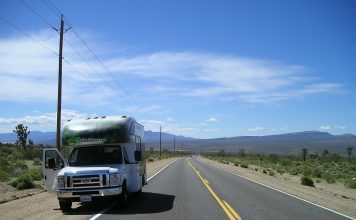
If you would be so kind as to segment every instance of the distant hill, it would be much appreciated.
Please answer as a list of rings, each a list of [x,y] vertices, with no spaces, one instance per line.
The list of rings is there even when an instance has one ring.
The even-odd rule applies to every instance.
[[[320,153],[326,149],[330,152],[338,153],[342,155],[346,155],[346,151],[345,148],[349,146],[356,146],[356,136],[352,134],[337,135],[333,135],[327,132],[311,131],[306,131],[302,132],[290,133],[285,134],[262,136],[241,136],[225,138],[203,139],[198,139],[182,136],[176,136],[172,134],[162,132],[162,145],[163,149],[173,149],[174,137],[176,141],[176,150],[183,150],[186,146],[189,151],[216,152],[223,148],[227,152],[237,152],[240,148],[244,148],[247,153],[276,154],[295,154],[300,153],[302,148],[307,147],[310,153]],[[55,132],[46,132],[32,131],[28,138],[34,141],[35,144],[45,144],[54,145],[56,136]],[[146,148],[153,147],[158,150],[159,144],[159,132],[145,131]],[[16,133],[2,133],[0,136],[0,142],[9,142],[13,143],[17,140]]]

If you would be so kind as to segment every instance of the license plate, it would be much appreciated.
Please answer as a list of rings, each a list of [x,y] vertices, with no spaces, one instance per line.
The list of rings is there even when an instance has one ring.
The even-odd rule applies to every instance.
[[[81,195],[80,198],[80,202],[91,202],[91,196],[89,195]]]

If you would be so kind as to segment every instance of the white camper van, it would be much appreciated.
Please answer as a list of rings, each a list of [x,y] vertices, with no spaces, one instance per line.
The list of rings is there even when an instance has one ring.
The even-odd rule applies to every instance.
[[[134,118],[125,116],[120,117],[116,116],[110,116],[106,117],[96,117],[79,120],[69,120],[64,126],[62,136],[62,145],[70,147],[70,156],[66,161],[56,148],[48,148],[43,151],[43,164],[42,166],[44,178],[46,182],[46,188],[49,193],[57,193],[60,208],[64,211],[70,209],[73,202],[90,202],[98,198],[117,197],[120,201],[122,206],[126,206],[128,193],[133,192],[141,192],[143,187],[147,182],[145,155],[144,127],[136,122]]]

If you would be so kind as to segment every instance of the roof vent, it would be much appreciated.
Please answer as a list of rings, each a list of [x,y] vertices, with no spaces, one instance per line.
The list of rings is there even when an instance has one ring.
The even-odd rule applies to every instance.
[[[94,119],[98,119],[100,117],[95,116],[97,117],[94,117]]]
[[[69,120],[66,121],[69,122],[73,119],[69,119]]]
[[[106,116],[101,116],[101,118],[106,118]]]
[[[89,117],[87,118],[85,119],[87,120],[92,119]]]
[[[127,118],[127,116],[122,116],[122,118]]]

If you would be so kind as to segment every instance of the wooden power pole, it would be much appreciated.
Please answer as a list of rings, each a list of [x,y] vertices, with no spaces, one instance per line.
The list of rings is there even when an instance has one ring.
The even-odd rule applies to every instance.
[[[59,32],[60,32],[59,52],[59,60],[58,79],[58,90],[57,109],[57,121],[56,140],[56,146],[58,150],[60,150],[61,138],[61,109],[62,89],[62,62],[63,56],[62,58],[63,44],[63,39],[64,25],[63,14],[61,17],[61,24]]]
[[[174,135],[174,158],[175,156],[175,151],[176,153],[175,146],[176,142],[175,137]]]
[[[161,157],[161,124],[160,126],[160,159]]]

